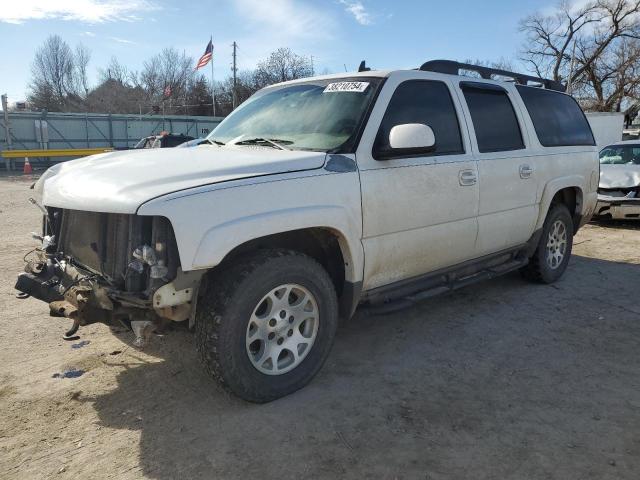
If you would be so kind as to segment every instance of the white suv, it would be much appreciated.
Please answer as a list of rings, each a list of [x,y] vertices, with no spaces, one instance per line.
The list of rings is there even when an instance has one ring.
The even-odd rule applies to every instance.
[[[132,326],[140,346],[151,331],[174,321],[190,321],[206,369],[230,391],[254,403],[272,400],[301,388],[316,374],[329,354],[339,318],[349,318],[360,303],[383,309],[396,308],[424,297],[517,269],[527,278],[546,283],[559,279],[568,264],[575,232],[591,218],[597,199],[599,164],[592,132],[578,104],[556,82],[447,61],[434,61],[410,71],[369,71],[299,80],[265,88],[243,104],[195,148],[114,152],[56,165],[43,175],[35,187],[46,210],[43,243],[18,279],[16,288],[50,304],[52,314],[73,318],[74,326],[66,335],[71,338],[81,324],[121,320]],[[476,72],[476,77],[458,75],[461,70]],[[496,81],[494,76],[511,77],[512,81]]]

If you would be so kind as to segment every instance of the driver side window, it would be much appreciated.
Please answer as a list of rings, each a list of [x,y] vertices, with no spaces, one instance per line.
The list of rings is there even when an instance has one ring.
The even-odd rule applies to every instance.
[[[403,158],[419,156],[425,156],[463,154],[464,152],[458,119],[449,90],[445,83],[439,81],[425,80],[410,80],[400,84],[396,89],[390,101],[384,116],[374,144],[373,155],[375,159]],[[414,123],[428,125],[433,130],[435,138],[435,150],[409,155],[394,156],[389,143],[389,137],[391,130],[394,126]]]

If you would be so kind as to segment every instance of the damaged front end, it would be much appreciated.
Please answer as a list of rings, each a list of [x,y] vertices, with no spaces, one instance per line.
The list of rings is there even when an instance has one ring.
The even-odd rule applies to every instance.
[[[80,326],[98,322],[109,324],[123,323],[131,327],[136,335],[135,345],[142,347],[152,330],[161,330],[168,321],[193,320],[198,287],[202,272],[181,272],[173,228],[165,217],[148,217],[131,214],[115,214],[40,207],[43,211],[43,235],[35,235],[43,244],[25,256],[25,271],[18,276],[15,288],[21,292],[48,303],[52,316],[66,317],[72,320],[72,327],[65,334],[66,339],[74,338]]]
[[[595,212],[596,216],[619,220],[640,219],[640,186],[619,188],[598,188],[598,200]]]
[[[640,219],[640,166],[632,155],[636,149],[628,147],[616,156],[603,157],[601,152],[601,159],[610,159],[615,162],[625,161],[625,163],[601,164],[601,169],[598,193],[598,201],[596,206],[595,215],[604,218],[624,220],[629,219]]]

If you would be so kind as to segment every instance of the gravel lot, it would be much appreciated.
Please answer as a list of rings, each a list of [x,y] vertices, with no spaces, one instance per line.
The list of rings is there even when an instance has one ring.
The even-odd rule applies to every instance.
[[[0,304],[3,332],[0,336],[0,478],[152,478],[259,478],[546,479],[637,479],[640,471],[640,247],[640,230],[632,224],[590,225],[577,235],[574,257],[563,280],[552,286],[530,285],[514,274],[423,302],[413,308],[383,317],[359,314],[339,332],[330,360],[312,384],[294,395],[266,405],[250,405],[220,392],[199,367],[191,335],[181,327],[154,341],[143,353],[130,348],[131,332],[111,333],[105,325],[93,325],[80,330],[88,345],[77,349],[60,339],[69,321],[49,317],[46,305],[33,299],[19,300],[14,297],[14,277],[22,268],[22,257],[34,244],[27,234],[39,228],[39,212],[27,203],[29,179],[4,177],[0,179]],[[87,371],[80,378],[51,378],[69,366]]]

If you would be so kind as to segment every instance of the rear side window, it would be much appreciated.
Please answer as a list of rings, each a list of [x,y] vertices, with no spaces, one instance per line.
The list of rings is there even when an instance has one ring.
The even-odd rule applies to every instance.
[[[524,149],[524,145],[518,121],[507,93],[502,89],[489,89],[463,86],[463,91],[471,116],[477,140],[479,151],[483,153]]]
[[[533,87],[516,86],[532,120],[537,135],[541,145],[546,147],[563,146],[595,145],[594,138],[589,124],[583,112],[573,97],[561,93]]]
[[[412,80],[401,83],[396,89],[391,99],[384,116],[374,146],[374,158],[390,158],[389,136],[392,128],[397,125],[413,123],[419,123],[427,125],[432,128],[436,141],[436,147],[434,151],[421,153],[417,156],[446,155],[464,153],[458,120],[453,102],[448,88],[443,82],[426,80]]]

